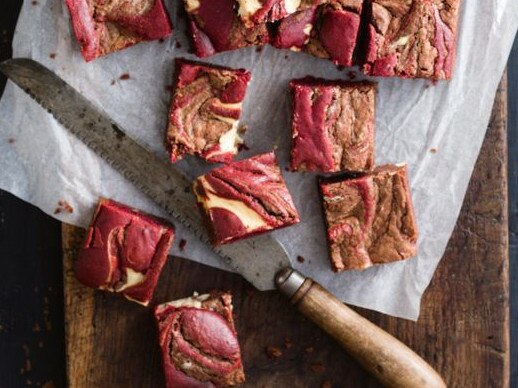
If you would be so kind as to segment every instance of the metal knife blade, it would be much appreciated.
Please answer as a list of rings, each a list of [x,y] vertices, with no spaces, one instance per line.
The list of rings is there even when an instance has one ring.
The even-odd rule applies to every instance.
[[[0,70],[44,108],[61,124],[102,158],[129,181],[191,231],[202,241],[210,246],[208,236],[190,189],[191,182],[167,161],[160,158],[132,139],[100,109],[54,73],[34,60],[23,58],[16,58],[0,63]],[[282,245],[270,235],[262,235],[217,248],[211,247],[225,262],[260,290],[274,289],[274,277],[279,270],[290,265],[290,260]]]

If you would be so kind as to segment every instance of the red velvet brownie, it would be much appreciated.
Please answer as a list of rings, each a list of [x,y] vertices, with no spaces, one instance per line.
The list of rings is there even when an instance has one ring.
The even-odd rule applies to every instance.
[[[167,388],[203,388],[232,386],[242,383],[245,379],[237,335],[234,325],[232,313],[232,299],[229,293],[213,291],[209,294],[199,295],[156,306],[155,315],[158,323],[159,341],[162,352],[163,366]]]
[[[155,40],[166,37],[171,34],[172,28],[170,20],[162,0],[65,0],[70,12],[73,28],[77,39],[81,47],[82,55],[87,62],[99,57],[135,44],[142,41]]]
[[[395,76],[407,78],[451,79],[455,58],[457,26],[460,0],[370,0],[368,14],[369,23],[368,28],[368,39],[363,68],[366,74],[378,76]]]
[[[234,0],[184,0],[185,9],[189,17],[189,25],[191,37],[196,55],[200,57],[206,57],[221,52],[250,46],[263,45],[269,42],[269,38],[268,31],[265,23],[245,23],[238,14],[238,3]]]
[[[328,239],[332,269],[337,272],[354,269],[362,270],[377,264],[387,263],[405,259],[416,255],[418,233],[407,176],[406,165],[386,165],[377,168],[371,173],[349,178],[322,178],[320,186],[326,218]]]
[[[241,109],[251,74],[243,69],[232,69],[194,62],[181,59],[176,59],[176,86],[173,94],[167,132],[167,143],[172,163],[179,160],[186,154],[197,155],[211,162],[230,162],[238,151],[238,147],[242,141],[238,134]]]
[[[323,2],[314,2],[311,7],[303,8],[280,21],[273,33],[272,44],[279,48],[288,48],[296,51],[303,50],[315,56],[332,60],[336,65],[353,66],[353,57],[359,32],[363,0],[330,0]],[[318,3],[322,3],[317,8]]]
[[[274,22],[284,18],[294,13],[308,8],[318,4],[322,0],[237,0],[238,4],[238,14],[245,25],[250,26],[256,25],[261,23]]]
[[[126,298],[144,305],[148,304],[151,299],[159,276],[166,259],[174,238],[174,230],[171,225],[121,204],[107,199],[101,199],[93,218],[87,236],[86,241],[79,253],[75,266],[75,274],[78,280],[86,286],[123,294]]]
[[[318,171],[327,172],[372,170],[374,163],[374,148],[375,104],[376,88],[375,84],[367,82],[360,82],[352,83],[339,80],[331,81],[309,77],[291,81],[290,86],[292,97],[292,134],[291,169],[297,171]]]
[[[199,205],[207,219],[214,244],[219,245],[275,229],[291,225],[299,222],[299,216],[283,179],[274,153],[270,152],[224,166],[213,170],[207,174],[196,179],[193,188]]]

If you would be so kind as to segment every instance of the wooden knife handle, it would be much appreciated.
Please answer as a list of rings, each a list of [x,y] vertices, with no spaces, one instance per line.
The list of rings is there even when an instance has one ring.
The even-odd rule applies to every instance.
[[[348,307],[320,285],[309,278],[305,277],[295,270],[290,268],[280,271],[276,278],[276,284],[279,290],[290,298],[291,302],[308,318],[314,322],[339,342],[345,350],[384,385],[388,387],[423,388],[428,387],[446,387],[444,381],[436,371],[419,356],[404,344]]]

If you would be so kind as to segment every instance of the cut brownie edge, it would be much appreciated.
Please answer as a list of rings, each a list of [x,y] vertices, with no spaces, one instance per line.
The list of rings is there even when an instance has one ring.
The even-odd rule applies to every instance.
[[[328,236],[329,252],[333,270],[337,272],[354,269],[362,270],[377,264],[384,264],[409,258],[417,255],[417,228],[407,175],[406,165],[388,165],[376,168],[373,172],[352,176],[345,176],[320,179],[320,189],[322,197]]]
[[[349,82],[342,80],[327,80],[310,77],[290,81],[290,87],[292,98],[292,142],[290,166],[292,171],[318,171],[327,172],[350,171],[367,171],[372,170],[374,163],[374,140],[376,84],[368,82]]]

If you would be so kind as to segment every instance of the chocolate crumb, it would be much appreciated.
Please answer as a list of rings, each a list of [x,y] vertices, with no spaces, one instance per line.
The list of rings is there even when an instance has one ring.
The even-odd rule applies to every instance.
[[[290,58],[288,57],[290,56],[286,55],[285,54],[284,59],[288,60]]]
[[[303,263],[305,262],[305,258],[304,257],[299,255],[298,257],[297,255],[297,260],[299,263]]]
[[[267,347],[266,348],[266,352],[267,356],[271,359],[275,359],[280,358],[283,354],[280,348],[279,348],[275,346],[269,346]]]
[[[186,245],[187,241],[185,239],[181,239],[179,243],[179,247],[180,251],[183,251]]]
[[[176,41],[176,45],[175,43],[176,48],[180,49],[182,46],[180,42],[178,41]]]
[[[31,4],[34,6],[38,5],[40,3],[38,1],[34,0],[33,0]]]
[[[350,80],[352,80],[356,79],[357,75],[357,73],[356,72],[351,70],[351,71],[348,72],[347,75]]]
[[[337,65],[337,69],[340,71],[343,71],[345,68],[345,66],[341,65]]]
[[[259,53],[262,52],[263,48],[263,46],[259,46],[257,47],[256,47],[255,51]]]
[[[291,171],[289,167],[285,167],[284,169],[286,172],[290,172]]]
[[[315,373],[323,373],[325,369],[324,365],[321,363],[314,363],[310,365],[310,370]]]
[[[431,147],[430,152],[435,154],[436,152],[437,154],[437,148],[432,148]]]
[[[245,151],[251,150],[250,149],[250,148],[246,143],[242,143],[240,144],[239,144],[238,148],[238,152]]]
[[[305,353],[308,354],[312,354],[314,351],[314,347],[310,346],[310,347],[305,348]]]
[[[56,387],[53,381],[49,381],[45,382],[42,386],[42,388],[54,388]]]
[[[55,59],[57,54],[55,53],[50,53],[49,56],[50,59]]]
[[[160,38],[158,41],[159,43],[163,43],[165,41],[164,38]]]
[[[123,74],[118,78],[121,80],[126,80],[130,79],[130,75],[129,73],[125,73]]]
[[[321,388],[332,388],[332,382],[328,380],[327,380],[322,383]]]
[[[293,345],[292,341],[288,338],[285,338],[284,343],[284,345],[286,349],[290,349]]]
[[[112,85],[115,85],[116,81],[114,80],[112,80],[110,84],[110,85],[114,86]]]
[[[12,144],[15,143],[16,139],[12,138],[8,138],[7,140],[8,144]]]
[[[174,89],[174,85],[166,85],[165,90],[166,88],[166,91],[173,93]]]

